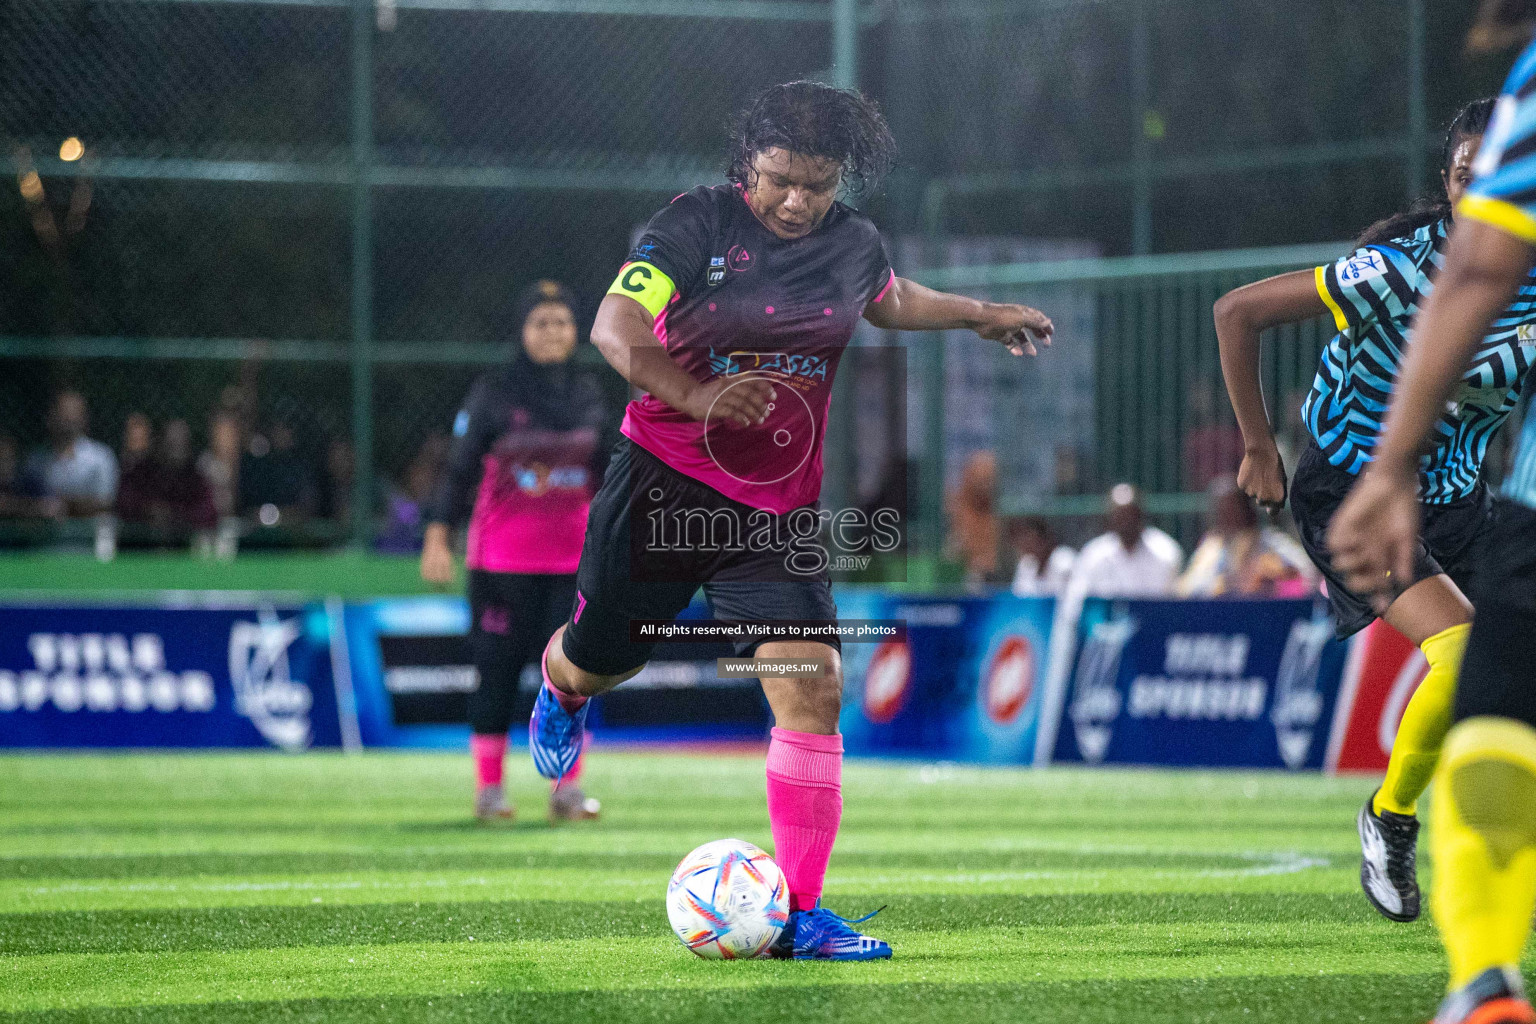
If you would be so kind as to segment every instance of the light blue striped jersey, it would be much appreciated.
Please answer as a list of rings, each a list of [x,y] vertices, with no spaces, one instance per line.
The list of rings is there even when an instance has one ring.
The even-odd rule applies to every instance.
[[[1409,343],[1409,326],[1440,267],[1450,222],[1442,219],[1406,237],[1363,248],[1315,271],[1317,290],[1333,314],[1339,333],[1325,346],[1314,383],[1302,409],[1306,425],[1330,463],[1356,475],[1372,459],[1398,371]],[[1469,495],[1476,487],[1489,442],[1516,405],[1528,370],[1536,358],[1536,279],[1528,278],[1514,303],[1495,322],[1436,429],[1435,447],[1421,461],[1420,498],[1427,503],[1447,503]]]
[[[1458,216],[1482,221],[1504,230],[1532,245],[1536,245],[1536,43],[1532,43],[1520,56],[1507,80],[1473,167],[1477,177],[1458,207]],[[1536,416],[1527,415],[1519,444],[1515,467],[1504,485],[1504,496],[1536,509]]]

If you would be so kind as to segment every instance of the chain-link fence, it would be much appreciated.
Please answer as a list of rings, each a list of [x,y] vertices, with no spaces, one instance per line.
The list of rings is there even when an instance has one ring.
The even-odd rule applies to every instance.
[[[190,422],[198,448],[211,444],[219,412],[238,418],[247,457],[277,436],[311,476],[310,540],[369,542],[412,497],[474,374],[506,357],[508,296],[536,276],[567,281],[589,320],[637,225],[681,189],[719,179],[726,120],[761,87],[798,76],[859,85],[882,102],[902,148],[899,170],[869,208],[911,272],[998,297],[1020,295],[1071,323],[1062,340],[1089,354],[1059,370],[1023,367],[960,339],[907,338],[905,428],[920,546],[938,549],[944,493],[969,453],[987,442],[987,417],[1009,424],[990,442],[1006,453],[1048,420],[1077,436],[1001,461],[1004,511],[1070,510],[1108,482],[1127,477],[1156,493],[1156,508],[1191,509],[1200,475],[1185,467],[1187,442],[1231,422],[1218,381],[1208,307],[1221,287],[1316,256],[1238,257],[1186,275],[1106,262],[1042,271],[941,275],[982,248],[1036,260],[1327,240],[1351,234],[1433,180],[1436,126],[1463,100],[1494,85],[1498,67],[1458,63],[1460,15],[1420,0],[903,2],[844,0],[277,0],[15,0],[0,8],[0,162],[16,183],[0,195],[0,451],[41,444],[51,394],[77,387],[91,406],[92,434],[117,447],[133,414]],[[873,486],[896,449],[873,438],[895,427],[838,414],[828,436],[829,491],[848,501]],[[1309,374],[1320,336],[1310,328],[1277,349],[1287,368],[1270,392],[1283,400]]]

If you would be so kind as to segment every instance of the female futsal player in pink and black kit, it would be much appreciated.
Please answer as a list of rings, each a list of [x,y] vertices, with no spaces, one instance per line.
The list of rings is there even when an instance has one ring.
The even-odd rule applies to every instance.
[[[717,620],[835,620],[826,561],[799,557],[818,532],[823,430],[838,360],[861,317],[879,328],[918,330],[969,328],[1021,355],[1050,338],[1052,323],[1036,310],[936,292],[894,276],[875,225],[836,197],[872,186],[893,162],[894,140],[875,105],[857,93],[798,81],[766,90],[741,117],[733,133],[727,185],[694,188],[654,215],[600,307],[592,337],[604,357],[645,396],[629,404],[604,482],[593,504],[580,561],[576,606],[544,651],[545,680],[530,725],[533,758],[542,775],[558,779],[580,754],[587,701],[639,672],[655,646],[631,635],[631,620],[673,618],[701,584]],[[840,646],[834,641],[741,642],[738,655],[821,661],[825,673],[760,677],[775,719],[767,760],[767,802],[776,855],[791,892],[791,914],[774,955],[807,959],[868,959],[890,956],[890,947],[818,905],[841,815]]]
[[[569,615],[576,588],[576,572],[590,504],[613,436],[601,436],[608,419],[595,372],[571,364],[577,333],[570,293],[553,281],[539,281],[524,291],[514,306],[516,344],[512,361],[476,380],[454,426],[455,437],[445,473],[432,497],[422,557],[422,576],[442,586],[454,578],[448,531],[467,517],[474,494],[466,556],[471,617],[470,645],[480,680],[468,707],[478,782],[474,813],[484,821],[513,815],[502,785],[502,765],[510,722],[527,713],[533,699],[519,702],[519,679],[525,665],[536,658],[551,634]],[[552,820],[596,818],[599,803],[582,792],[580,762],[555,788],[548,809]]]

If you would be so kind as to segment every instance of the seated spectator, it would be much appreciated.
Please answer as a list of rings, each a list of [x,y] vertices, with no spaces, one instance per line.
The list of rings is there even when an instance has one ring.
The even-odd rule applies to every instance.
[[[1302,596],[1312,589],[1312,566],[1300,545],[1281,531],[1260,526],[1257,510],[1252,500],[1238,488],[1235,477],[1223,475],[1210,486],[1207,533],[1190,559],[1189,567],[1174,586],[1178,596],[1197,597],[1244,596]]]
[[[93,516],[110,510],[116,497],[118,478],[117,460],[108,446],[87,436],[89,417],[84,397],[72,390],[58,393],[47,419],[48,445],[28,458],[22,473],[23,480],[33,493],[42,497],[42,514],[58,516]]]
[[[391,488],[386,498],[386,519],[375,541],[375,548],[382,552],[413,553],[421,550],[425,524],[423,518],[424,508],[446,459],[449,443],[446,435],[436,434],[429,436],[406,469],[403,479],[398,485]]]
[[[190,532],[212,530],[218,517],[212,488],[195,466],[190,428],[184,420],[172,420],[164,426],[159,449],[124,474],[117,500],[118,515],[126,522],[149,525],[166,534],[177,537]]]
[[[351,523],[355,474],[355,455],[350,442],[342,438],[331,439],[326,448],[324,469],[318,482],[319,488],[317,514],[322,518],[333,520],[343,525]]]
[[[1083,597],[1155,597],[1170,594],[1182,562],[1183,553],[1179,544],[1165,532],[1146,523],[1139,493],[1131,484],[1120,483],[1109,491],[1108,532],[1088,542],[1078,555],[1068,587],[1068,602],[1079,605]]]
[[[37,511],[35,498],[25,493],[22,482],[18,443],[12,436],[0,433],[0,517],[16,518],[35,515]]]
[[[197,468],[209,485],[212,492],[215,506],[221,519],[235,514],[238,488],[241,440],[242,432],[238,416],[231,410],[220,410],[210,418],[208,446],[198,457]]]
[[[987,450],[972,453],[962,468],[960,484],[949,496],[947,504],[950,524],[945,554],[962,564],[967,589],[980,589],[985,583],[999,582],[999,525],[995,510],[997,469],[995,455]]]
[[[1069,581],[1077,554],[1069,547],[1058,544],[1053,530],[1047,520],[1039,516],[1027,516],[1013,522],[1010,529],[1010,540],[1018,558],[1012,585],[1013,594],[1020,596],[1043,596],[1063,594]]]
[[[1205,490],[1213,480],[1222,475],[1235,474],[1242,461],[1244,446],[1242,434],[1235,422],[1218,404],[1219,383],[1201,378],[1191,380],[1186,392],[1185,415],[1187,425],[1183,440],[1184,486],[1187,491]]]
[[[151,457],[153,446],[153,428],[151,420],[145,413],[136,411],[129,414],[124,423],[123,436],[118,455],[120,477],[125,477],[135,466]]]
[[[264,433],[253,434],[241,459],[239,470],[239,510],[241,514],[254,516],[261,525],[270,527],[308,518],[314,513],[317,500],[316,475],[308,461],[298,451],[295,433],[287,423],[275,420]]]

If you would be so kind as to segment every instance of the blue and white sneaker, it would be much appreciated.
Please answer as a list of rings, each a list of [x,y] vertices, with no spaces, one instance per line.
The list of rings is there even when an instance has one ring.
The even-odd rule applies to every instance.
[[[860,933],[850,926],[867,921],[880,911],[850,921],[824,908],[816,907],[792,912],[780,936],[767,953],[774,959],[857,961],[892,958],[892,949],[886,942]]]
[[[583,749],[585,738],[585,723],[590,705],[590,700],[574,713],[567,712],[547,686],[541,686],[529,724],[530,750],[537,770],[542,777],[558,781],[572,771]]]

